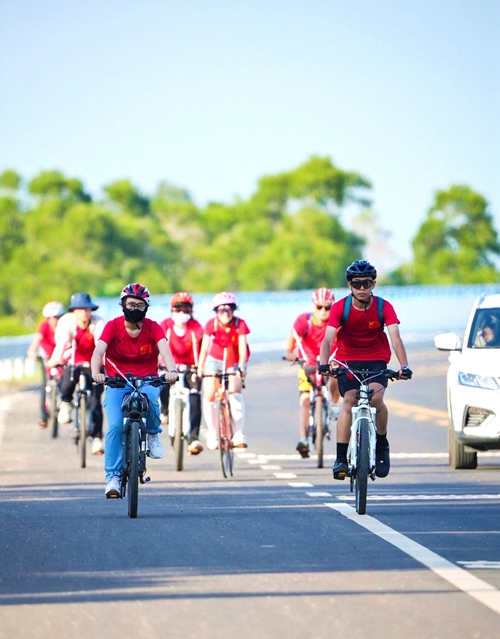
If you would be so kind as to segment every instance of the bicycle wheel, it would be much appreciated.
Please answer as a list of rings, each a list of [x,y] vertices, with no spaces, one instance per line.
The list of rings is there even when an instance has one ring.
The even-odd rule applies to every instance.
[[[360,418],[358,428],[358,462],[356,470],[355,485],[356,508],[356,512],[361,515],[366,514],[367,488],[368,476],[370,471],[369,464],[369,418]]]
[[[140,445],[139,426],[138,422],[131,422],[130,426],[130,430],[128,434],[128,477],[128,514],[130,518],[136,518],[138,510],[139,471],[139,449]]]
[[[315,446],[317,454],[317,468],[323,468],[323,455],[324,433],[324,426],[325,422],[324,417],[323,396],[319,395],[315,397],[314,415],[315,429]]]
[[[51,380],[50,385],[50,392],[48,395],[49,402],[48,419],[48,427],[50,431],[53,438],[57,438],[58,434],[58,423],[57,388],[57,383],[53,380]]]
[[[78,409],[76,415],[76,423],[78,430],[78,440],[77,442],[81,468],[86,468],[86,453],[88,436],[87,417],[88,419],[87,410],[87,398],[83,393],[79,399]]]
[[[183,404],[181,399],[176,399],[174,403],[174,422],[175,426],[173,447],[174,445],[175,459],[175,471],[183,471],[183,450],[184,446],[183,427]]]
[[[230,421],[226,405],[222,401],[218,400],[218,441],[222,473],[225,478],[233,474],[233,458],[232,437]]]

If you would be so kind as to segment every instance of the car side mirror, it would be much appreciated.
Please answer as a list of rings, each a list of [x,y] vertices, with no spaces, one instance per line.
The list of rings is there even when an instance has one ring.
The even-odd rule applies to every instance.
[[[461,351],[462,349],[461,338],[454,333],[445,333],[435,336],[434,341],[435,345],[438,350],[447,351]]]

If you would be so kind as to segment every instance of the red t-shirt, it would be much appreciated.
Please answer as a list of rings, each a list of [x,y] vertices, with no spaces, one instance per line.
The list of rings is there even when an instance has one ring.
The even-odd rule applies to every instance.
[[[370,308],[366,311],[357,309],[352,305],[346,322],[341,326],[341,321],[344,309],[344,298],[334,303],[331,309],[329,318],[328,325],[338,329],[336,358],[342,361],[383,361],[387,363],[391,360],[391,351],[386,333],[380,325],[377,303],[377,299],[374,295]],[[384,321],[387,326],[399,323],[393,306],[384,299],[383,312]]]
[[[76,327],[75,338],[75,342],[74,363],[77,365],[85,363],[90,363],[95,347],[95,343],[94,334],[91,332],[89,327],[83,329],[79,327]]]
[[[226,354],[226,367],[233,367],[239,363],[239,356],[238,343],[240,335],[248,335],[250,331],[245,321],[238,317],[233,317],[229,325],[226,326],[220,323],[217,318],[210,319],[206,324],[204,328],[204,333],[213,337],[208,354],[212,357],[218,360],[223,360],[224,353],[224,349],[227,349]],[[247,361],[250,353],[247,345]]]
[[[156,375],[158,371],[158,357],[159,353],[157,344],[161,339],[165,339],[165,334],[158,323],[147,318],[143,320],[141,331],[137,337],[133,338],[127,332],[123,315],[108,322],[105,326],[100,338],[107,344],[105,368],[107,376],[114,376],[118,374],[115,368],[108,362],[108,357],[123,374],[130,373],[136,376]]]
[[[294,322],[293,326],[300,340],[302,348],[306,356],[306,362],[309,366],[317,364],[317,359],[319,355],[322,342],[326,331],[327,323],[322,326],[315,324],[316,321],[312,314],[307,312],[299,315]],[[303,358],[302,349],[298,347],[298,356]],[[333,352],[335,344],[332,349]]]
[[[203,328],[199,322],[192,318],[185,324],[185,332],[183,336],[177,335],[174,329],[174,323],[172,318],[167,318],[160,323],[164,334],[167,338],[171,353],[176,364],[179,365],[183,364],[188,366],[195,365],[195,359],[194,350],[197,354],[196,359],[198,358],[203,334]]]
[[[39,348],[42,356],[48,359],[52,354],[55,347],[55,341],[54,336],[55,332],[52,328],[50,324],[48,319],[42,320],[37,328],[36,332],[42,335],[42,337],[39,344]]]

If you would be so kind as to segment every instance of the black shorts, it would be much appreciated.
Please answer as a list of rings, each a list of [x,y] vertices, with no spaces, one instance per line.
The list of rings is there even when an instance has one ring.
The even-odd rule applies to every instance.
[[[375,372],[387,370],[387,364],[383,361],[352,361],[345,361],[346,365],[354,370],[369,370]],[[343,374],[338,377],[339,390],[343,398],[347,391],[360,388],[360,384],[355,378],[347,374]],[[389,384],[387,378],[383,375],[378,375],[370,380],[370,384],[374,382],[386,387]]]

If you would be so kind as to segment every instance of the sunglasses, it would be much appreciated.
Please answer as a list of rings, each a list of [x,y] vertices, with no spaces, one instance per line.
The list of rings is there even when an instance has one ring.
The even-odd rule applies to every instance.
[[[231,307],[233,306],[219,306],[218,308],[217,306],[216,312],[219,314],[227,313],[231,313],[235,310]]]
[[[369,289],[373,287],[374,285],[374,280],[372,279],[366,279],[362,280],[352,280],[351,283],[352,288],[357,289],[355,290],[365,289]]]
[[[317,310],[328,310],[328,312],[331,308],[331,305],[319,305],[317,304],[316,306]]]
[[[178,306],[174,307],[171,309],[173,313],[186,313],[191,314],[192,312],[192,307],[188,305],[182,307]]]

